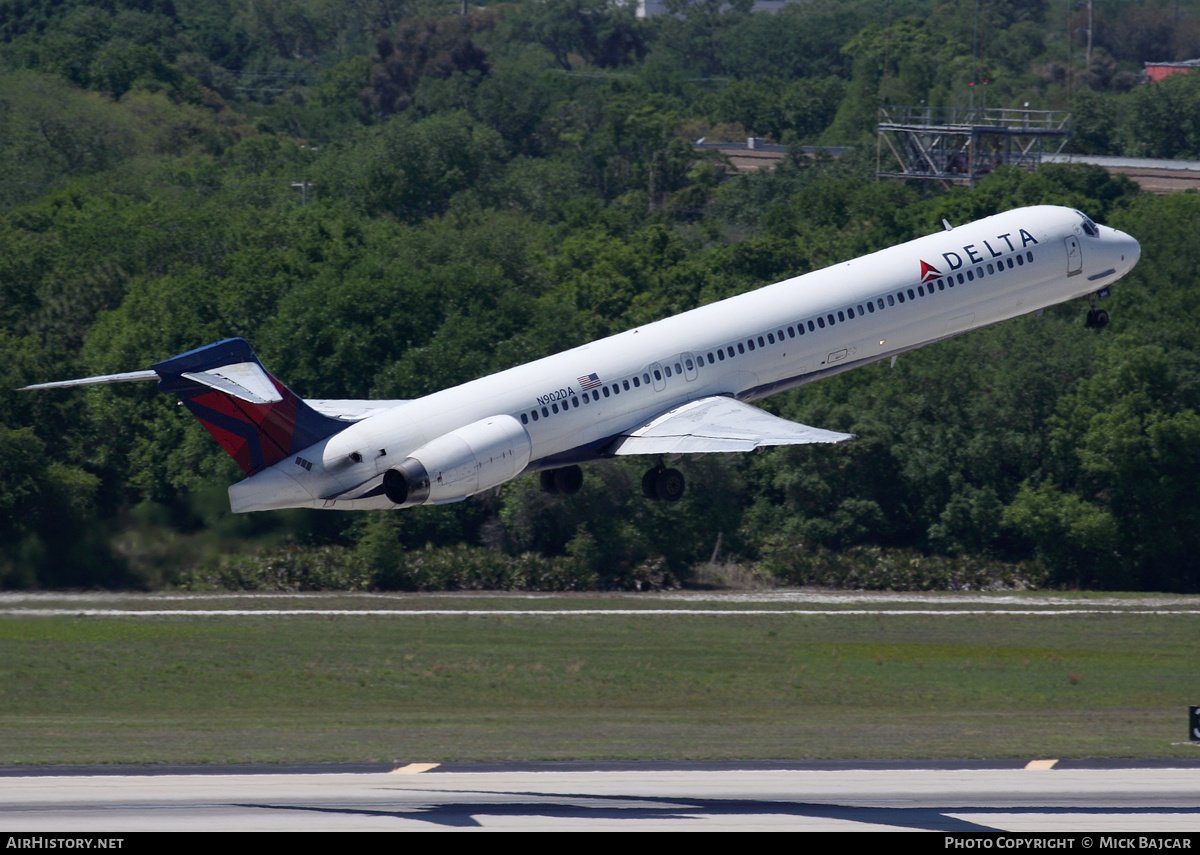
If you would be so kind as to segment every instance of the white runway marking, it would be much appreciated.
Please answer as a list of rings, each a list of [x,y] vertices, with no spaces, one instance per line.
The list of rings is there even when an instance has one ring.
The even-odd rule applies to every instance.
[[[444,616],[533,617],[606,616],[685,616],[730,617],[784,615],[793,616],[959,616],[1004,615],[1058,617],[1070,615],[1115,615],[1119,614],[1168,615],[1200,615],[1200,610],[1110,609],[768,609],[742,610],[720,609],[475,609],[319,609],[57,609],[11,608],[0,610],[0,616],[17,617],[218,617],[227,616],[250,617],[290,616],[401,617]]]

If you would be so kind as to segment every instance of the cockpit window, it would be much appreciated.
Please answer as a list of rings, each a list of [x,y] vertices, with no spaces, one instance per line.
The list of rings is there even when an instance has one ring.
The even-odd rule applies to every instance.
[[[1091,237],[1098,237],[1099,233],[1098,228],[1092,220],[1081,212],[1077,211],[1076,212],[1082,218],[1082,228],[1087,235]]]

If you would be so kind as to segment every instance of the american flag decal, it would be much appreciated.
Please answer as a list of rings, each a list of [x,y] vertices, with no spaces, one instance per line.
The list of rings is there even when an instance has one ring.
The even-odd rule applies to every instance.
[[[601,381],[596,373],[592,373],[577,378],[580,385],[581,391],[587,391],[602,385]]]

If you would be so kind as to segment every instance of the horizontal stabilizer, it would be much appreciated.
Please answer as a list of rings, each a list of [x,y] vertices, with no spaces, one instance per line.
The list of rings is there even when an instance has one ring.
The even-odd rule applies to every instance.
[[[254,404],[264,404],[277,403],[283,399],[268,375],[257,362],[241,362],[221,366],[201,372],[183,372],[180,376]]]
[[[106,375],[62,381],[49,382],[21,387],[19,391],[75,387],[89,385],[159,380],[159,375],[153,370],[138,371]]]
[[[744,452],[767,446],[841,442],[853,438],[852,434],[841,433],[811,427],[774,416],[756,407],[719,395],[692,401],[664,413],[619,437],[610,448],[611,453],[618,455],[679,454],[714,452]]]

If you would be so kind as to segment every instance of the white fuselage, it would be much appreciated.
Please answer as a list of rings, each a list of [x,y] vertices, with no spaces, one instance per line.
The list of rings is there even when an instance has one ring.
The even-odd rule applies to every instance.
[[[229,488],[234,511],[289,507],[350,509],[395,507],[384,495],[363,496],[379,484],[384,473],[418,449],[450,433],[494,416],[518,421],[529,440],[517,455],[514,474],[602,458],[610,440],[685,402],[720,394],[750,401],[952,336],[1099,291],[1132,268],[1140,254],[1137,242],[1119,231],[1095,225],[1071,209],[1043,206],[1011,211],[784,281],[417,399],[364,419],[299,454],[302,464],[288,459]]]

